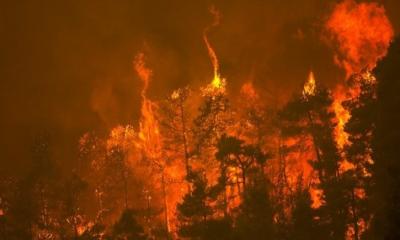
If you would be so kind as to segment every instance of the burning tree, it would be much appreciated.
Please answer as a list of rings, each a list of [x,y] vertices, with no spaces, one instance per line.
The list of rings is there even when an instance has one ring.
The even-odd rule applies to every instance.
[[[177,161],[175,162],[178,166],[183,164],[186,172],[186,176],[191,172],[191,165],[190,161],[193,154],[191,143],[192,139],[192,126],[189,118],[190,110],[188,105],[191,97],[191,90],[187,87],[175,90],[167,99],[162,106],[161,111],[162,116],[161,121],[161,130],[164,137],[165,146],[164,150],[169,159],[182,159],[181,164]],[[190,184],[188,184],[188,191],[190,191]]]
[[[86,133],[79,140],[78,158],[70,171],[61,171],[56,164],[47,134],[38,136],[32,150],[32,165],[21,179],[0,177],[0,238],[13,240],[26,239],[85,239],[89,240],[140,239],[329,239],[399,239],[399,171],[398,124],[400,117],[396,110],[400,107],[398,74],[399,42],[395,43],[384,59],[394,33],[383,7],[375,3],[357,3],[352,0],[346,0],[335,5],[325,24],[328,42],[334,47],[334,62],[346,72],[344,82],[330,89],[321,86],[311,71],[302,89],[281,106],[270,106],[253,79],[247,79],[238,92],[227,87],[227,82],[220,72],[220,62],[209,38],[212,29],[219,24],[222,15],[213,7],[209,9],[214,21],[203,30],[204,54],[208,54],[212,67],[212,75],[206,85],[197,91],[190,85],[176,89],[167,96],[150,98],[150,82],[155,80],[144,53],[138,53],[133,60],[133,68],[143,86],[140,95],[140,118],[125,125],[116,125],[105,133]]]
[[[399,224],[400,220],[399,207],[398,207],[400,196],[398,191],[400,184],[399,175],[400,165],[398,160],[399,152],[398,142],[399,136],[399,126],[400,116],[397,110],[400,105],[400,101],[398,94],[400,87],[398,79],[399,79],[398,63],[400,58],[400,48],[399,39],[396,39],[389,51],[388,55],[378,66],[375,71],[376,77],[378,82],[377,87],[377,91],[376,114],[374,119],[375,133],[372,141],[374,165],[373,168],[373,179],[376,184],[373,188],[373,208],[375,214],[371,228],[374,237],[378,238],[395,239],[400,237]]]
[[[369,71],[365,71],[354,75],[350,81],[356,86],[352,88],[357,90],[357,94],[349,100],[343,102],[343,106],[349,111],[351,117],[345,126],[345,130],[348,135],[348,143],[344,146],[345,158],[351,164],[344,174],[347,179],[347,186],[349,193],[350,203],[351,227],[354,239],[359,239],[362,233],[370,222],[371,216],[366,210],[371,192],[372,182],[373,161],[372,156],[372,140],[374,133],[374,121],[376,101],[376,78]]]
[[[346,221],[347,215],[346,206],[345,193],[341,186],[343,180],[339,170],[339,165],[341,160],[339,152],[337,148],[334,136],[335,121],[334,120],[335,115],[331,110],[332,98],[329,92],[325,89],[318,87],[315,83],[313,76],[311,75],[303,90],[303,96],[295,98],[289,102],[280,114],[281,119],[284,121],[282,131],[287,136],[295,136],[304,135],[308,136],[314,151],[315,160],[310,162],[316,174],[316,178],[313,182],[314,188],[322,192],[320,199],[312,199],[319,202],[318,211],[318,216],[321,229],[326,229],[326,235],[332,236],[333,239],[344,239],[346,230]]]

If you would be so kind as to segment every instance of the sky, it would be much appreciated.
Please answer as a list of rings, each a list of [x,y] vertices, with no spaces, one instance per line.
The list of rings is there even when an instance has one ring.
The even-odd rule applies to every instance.
[[[133,68],[134,57],[139,52],[145,53],[149,67],[153,69],[153,77],[150,84],[149,97],[158,100],[168,95],[172,90],[190,84],[195,90],[212,80],[213,70],[202,37],[203,31],[213,20],[209,12],[210,6],[214,5],[221,15],[220,25],[209,30],[209,38],[219,58],[222,76],[227,79],[229,92],[236,93],[243,83],[250,81],[262,92],[265,100],[273,105],[280,105],[295,91],[300,89],[307,77],[310,70],[314,71],[316,80],[327,86],[332,86],[344,80],[345,73],[333,61],[334,50],[324,39],[323,25],[337,1],[307,0],[213,0],[196,1],[176,0],[65,1],[25,1],[3,1],[0,6],[0,112],[0,169],[12,173],[21,171],[30,160],[32,143],[35,136],[44,132],[50,135],[53,158],[66,168],[73,167],[77,157],[77,143],[80,136],[89,130],[105,135],[108,130],[119,124],[137,124],[140,108],[140,92],[142,85]],[[396,0],[381,0],[397,36],[400,30],[400,2]]]

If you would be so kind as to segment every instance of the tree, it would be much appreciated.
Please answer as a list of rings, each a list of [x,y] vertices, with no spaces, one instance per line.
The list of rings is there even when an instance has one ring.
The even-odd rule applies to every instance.
[[[208,170],[205,171],[206,177],[213,186],[213,192],[224,193],[223,195],[222,204],[218,203],[219,207],[218,210],[221,210],[226,217],[227,215],[227,207],[228,197],[224,189],[220,186],[225,177],[224,168],[221,168],[219,161],[214,157],[217,150],[217,144],[219,139],[227,130],[231,125],[232,118],[228,99],[222,85],[221,88],[216,87],[210,83],[203,91],[203,101],[200,106],[198,116],[194,119],[193,132],[193,141],[194,143],[193,158],[198,161],[193,161],[195,166]]]
[[[344,175],[345,182],[344,186],[347,190],[347,197],[349,202],[350,212],[350,222],[352,226],[353,233],[353,239],[358,240],[362,234],[366,229],[361,229],[361,226],[365,226],[370,220],[372,216],[372,212],[367,207],[372,207],[370,197],[372,193],[373,177],[372,141],[374,134],[374,126],[376,110],[376,78],[368,71],[364,71],[354,75],[349,81],[354,85],[352,89],[358,89],[358,94],[354,97],[344,102],[343,105],[349,112],[351,116],[344,129],[348,135],[348,144],[346,144],[344,149],[346,160],[353,165]]]
[[[387,55],[378,65],[374,72],[378,81],[376,110],[375,127],[375,135],[373,139],[373,158],[375,162],[373,169],[376,186],[374,186],[374,204],[373,206],[376,211],[372,226],[373,230],[373,234],[371,238],[380,239],[400,239],[400,177],[399,173],[400,169],[400,162],[398,161],[400,154],[400,150],[398,142],[400,138],[400,112],[397,110],[400,109],[400,100],[399,96],[400,88],[400,78],[398,66],[400,59],[400,40],[397,38],[390,48]]]
[[[294,197],[294,206],[292,211],[291,222],[291,227],[289,231],[289,239],[308,240],[318,239],[322,239],[324,237],[319,235],[318,229],[314,219],[315,215],[315,210],[311,208],[312,202],[309,191],[308,187],[303,188],[303,180],[301,174],[297,181],[297,185]]]
[[[184,161],[185,170],[187,176],[191,168],[190,165],[190,159],[192,154],[189,148],[190,134],[189,114],[187,108],[187,101],[191,94],[189,89],[190,88],[186,87],[175,90],[172,94],[164,103],[162,110],[162,117],[161,125],[165,130],[163,134],[164,138],[164,147],[166,151],[170,155],[176,158],[182,158]]]
[[[208,92],[204,93],[204,101],[201,105],[199,109],[199,115],[195,118],[194,123],[195,151],[198,155],[202,151],[215,147],[218,140],[222,135],[231,123],[231,117],[229,111],[229,102],[224,92],[220,92]]]
[[[240,96],[235,103],[235,113],[234,117],[235,123],[234,122],[235,130],[235,136],[237,136],[248,144],[253,144],[259,147],[264,147],[269,144],[269,138],[272,134],[271,122],[269,116],[272,112],[268,110],[263,100],[258,93],[251,82],[243,84],[240,91]]]
[[[9,228],[8,239],[24,239],[57,237],[57,231],[58,219],[57,217],[59,200],[57,196],[57,185],[59,181],[58,172],[56,165],[51,157],[49,135],[45,133],[36,136],[33,142],[32,149],[32,162],[27,174],[17,181],[15,191],[10,199],[8,215]]]
[[[60,216],[61,224],[61,236],[66,239],[77,239],[79,235],[79,231],[78,230],[79,226],[83,225],[83,214],[82,210],[79,205],[80,203],[82,193],[87,187],[87,183],[82,180],[77,174],[73,173],[65,182],[63,185],[63,189],[60,189],[61,195],[61,206],[62,208]]]
[[[323,203],[319,209],[320,224],[328,229],[325,238],[334,239],[345,239],[347,216],[347,208],[344,189],[341,187],[342,181],[339,170],[339,166],[341,159],[334,138],[335,116],[331,109],[332,103],[332,98],[329,92],[325,89],[316,86],[312,87],[308,86],[310,91],[304,91],[302,96],[296,97],[290,101],[280,113],[281,125],[281,130],[284,136],[309,135],[314,148],[316,160],[310,162],[318,177],[315,187],[323,191],[321,202]]]
[[[179,214],[178,218],[180,223],[179,235],[183,237],[198,238],[203,239],[206,234],[206,225],[209,219],[213,212],[211,207],[209,205],[209,195],[207,185],[207,181],[205,177],[201,172],[197,172],[191,171],[189,175],[188,174],[187,179],[192,185],[192,191],[187,193],[183,198],[183,202],[177,205],[178,214]]]
[[[274,239],[275,235],[274,231],[273,216],[273,211],[269,196],[266,179],[264,178],[263,174],[260,174],[256,183],[251,184],[245,189],[244,193],[244,197],[242,202],[239,208],[240,210],[239,215],[236,220],[235,239]]]
[[[143,240],[148,239],[146,235],[142,226],[136,221],[135,216],[135,212],[131,209],[125,209],[122,214],[120,218],[114,225],[112,229],[111,239],[114,240]]]
[[[245,145],[243,141],[235,137],[224,135],[220,139],[217,145],[217,149],[216,157],[220,162],[222,171],[226,172],[229,167],[237,168],[241,171],[240,181],[238,180],[236,181],[241,183],[243,191],[245,191],[246,183],[247,178],[251,170],[255,171],[258,170],[262,171],[265,163],[269,156],[262,151],[259,147],[249,144]],[[225,177],[229,179],[229,175]],[[238,176],[233,176],[236,178]]]
[[[106,141],[88,136],[84,139],[81,139],[81,146],[80,146],[82,157],[88,157],[90,162],[90,171],[87,178],[91,184],[98,203],[98,207],[96,217],[98,221],[109,220],[113,215],[117,215],[121,209],[129,207],[129,188],[129,184],[133,178],[130,167],[128,163],[128,155],[134,142],[136,135],[132,127],[128,126],[118,126],[112,130]]]

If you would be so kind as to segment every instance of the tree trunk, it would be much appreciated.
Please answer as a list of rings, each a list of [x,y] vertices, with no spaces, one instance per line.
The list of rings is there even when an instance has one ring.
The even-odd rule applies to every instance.
[[[318,146],[317,146],[315,137],[314,132],[314,122],[312,118],[311,114],[308,110],[307,113],[307,114],[309,122],[311,129],[311,136],[313,141],[313,145],[316,153],[318,163],[320,163],[322,162],[322,158],[321,158]],[[320,181],[322,182],[323,180],[323,175],[320,168],[319,170],[318,168],[318,173]]]
[[[354,237],[354,240],[358,240],[359,238],[359,231],[358,222],[358,218],[356,210],[355,195],[354,188],[353,188],[351,193],[352,195],[352,200],[351,204],[353,217]]]
[[[186,175],[187,177],[190,171],[189,158],[189,157],[187,141],[186,130],[186,126],[184,116],[183,102],[181,101],[179,106],[180,108],[180,113],[182,128],[182,137],[184,150],[184,154],[186,171]],[[188,191],[190,194],[191,190],[191,187],[189,182],[187,182]]]
[[[164,220],[166,225],[166,229],[168,234],[170,233],[169,219],[168,210],[167,196],[166,189],[165,177],[164,170],[162,170],[162,174],[161,181],[163,194],[164,206]]]

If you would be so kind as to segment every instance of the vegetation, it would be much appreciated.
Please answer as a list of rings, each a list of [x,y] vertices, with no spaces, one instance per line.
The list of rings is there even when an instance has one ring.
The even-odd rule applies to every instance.
[[[24,177],[17,178],[2,176],[0,183],[0,238],[12,240],[27,239],[125,240],[150,239],[294,239],[299,240],[316,239],[400,239],[400,163],[399,159],[400,119],[400,81],[397,66],[400,61],[400,40],[392,45],[386,58],[379,64],[374,72],[363,70],[351,77],[347,87],[353,90],[341,104],[350,116],[344,127],[344,132],[338,132],[339,117],[335,109],[336,98],[332,90],[318,84],[312,79],[280,109],[270,109],[262,104],[262,96],[250,85],[246,85],[241,94],[246,103],[237,102],[228,95],[224,84],[212,83],[197,96],[187,87],[176,91],[163,102],[157,103],[147,99],[143,90],[142,119],[138,128],[129,125],[116,127],[107,137],[88,132],[79,140],[79,162],[72,171],[62,171],[51,153],[52,141],[46,133],[37,136],[32,145],[32,163]],[[343,146],[338,145],[338,134],[347,134],[347,140]],[[197,105],[191,98],[201,99]]]

